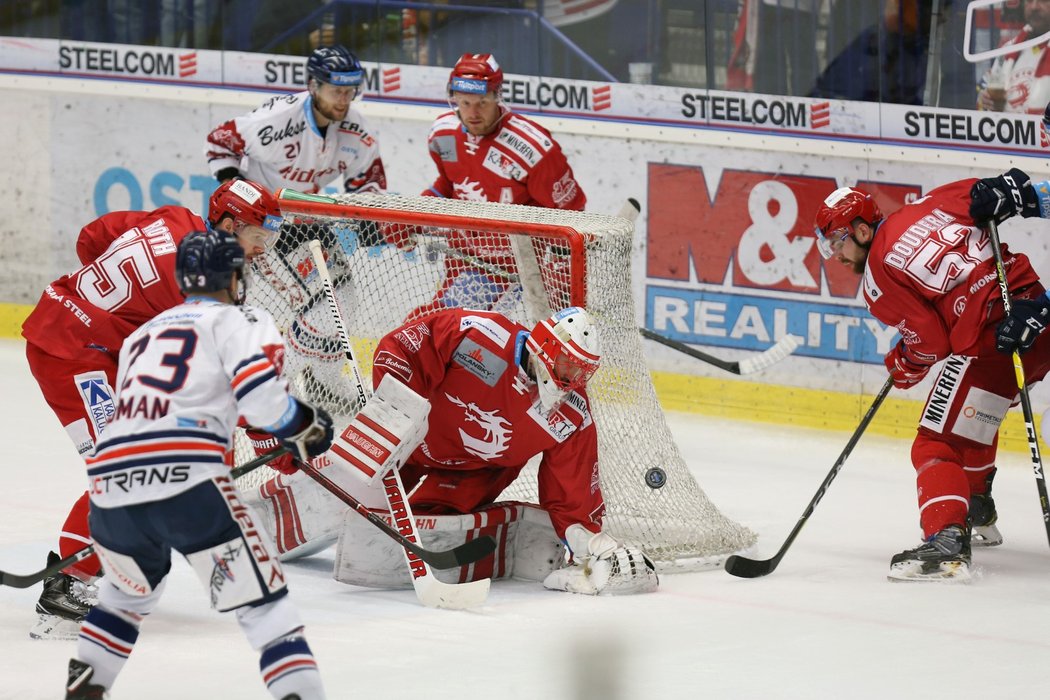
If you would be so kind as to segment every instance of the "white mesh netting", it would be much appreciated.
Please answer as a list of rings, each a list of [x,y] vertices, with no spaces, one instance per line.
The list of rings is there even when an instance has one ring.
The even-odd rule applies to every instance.
[[[622,540],[641,545],[663,571],[696,569],[720,564],[730,554],[748,549],[755,542],[755,534],[722,515],[697,484],[672,440],[643,358],[631,290],[632,224],[620,217],[510,205],[387,195],[350,195],[333,198],[310,198],[286,192],[281,201],[286,220],[278,246],[255,264],[248,302],[272,312],[286,338],[286,373],[299,397],[322,405],[340,422],[358,411],[339,339],[306,243],[319,238],[327,254],[336,292],[363,376],[370,381],[372,353],[379,338],[409,319],[445,305],[500,311],[528,328],[553,309],[583,304],[597,320],[603,352],[601,368],[588,387],[598,428],[601,484],[607,507],[606,528]],[[536,503],[535,464],[530,465],[502,497]],[[265,467],[241,479],[241,488],[252,488],[273,475]],[[645,475],[654,467],[664,471],[666,482],[660,489],[647,486]],[[255,455],[239,439],[238,463]]]

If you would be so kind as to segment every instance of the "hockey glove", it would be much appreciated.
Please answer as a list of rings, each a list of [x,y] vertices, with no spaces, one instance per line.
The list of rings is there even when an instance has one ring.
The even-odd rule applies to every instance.
[[[970,208],[970,216],[979,226],[993,219],[998,224],[1015,215],[1019,214],[1026,218],[1041,216],[1037,195],[1031,184],[1029,176],[1017,168],[1013,168],[999,177],[981,179],[974,183],[970,192],[971,201]]]
[[[271,451],[279,445],[280,441],[275,436],[268,432],[256,429],[246,429],[245,433],[256,455],[260,456]],[[298,471],[291,454],[284,454],[268,462],[269,467],[283,474],[289,475]]]
[[[906,347],[902,340],[885,356],[884,363],[893,378],[894,386],[899,389],[906,390],[921,382],[932,366],[912,359],[907,353]]]
[[[640,549],[620,543],[616,539],[604,532],[592,533],[581,525],[575,524],[566,528],[565,539],[572,557],[572,563],[549,574],[542,584],[548,589],[591,595],[612,595],[650,592],[656,590],[659,582],[653,564]]]
[[[221,185],[229,180],[236,179],[243,179],[243,176],[237,168],[233,166],[221,169],[214,175]]]
[[[277,435],[282,442],[292,449],[293,455],[298,459],[305,462],[327,451],[331,445],[334,435],[333,421],[325,410],[297,400],[299,411],[299,417],[298,426],[294,432]]]
[[[1045,293],[1037,299],[1016,299],[1009,313],[997,326],[996,335],[996,347],[999,352],[1010,354],[1017,352],[1023,353],[1031,348],[1037,338],[1050,322],[1050,300]]]

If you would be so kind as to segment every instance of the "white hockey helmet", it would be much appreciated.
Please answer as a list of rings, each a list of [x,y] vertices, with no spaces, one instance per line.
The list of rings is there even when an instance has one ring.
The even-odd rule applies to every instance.
[[[600,363],[600,350],[596,325],[588,312],[579,307],[569,307],[540,322],[535,326],[526,342],[526,346],[531,356],[531,366],[537,382],[541,407],[548,412],[558,407],[570,391],[582,388],[596,372]]]

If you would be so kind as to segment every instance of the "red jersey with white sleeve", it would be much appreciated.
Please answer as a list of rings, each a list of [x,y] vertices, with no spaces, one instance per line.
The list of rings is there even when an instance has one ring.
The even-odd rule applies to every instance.
[[[200,216],[183,207],[167,206],[151,212],[127,211],[109,213],[86,225],[79,234],[76,250],[83,267],[56,280],[47,286],[36,307],[23,324],[22,333],[26,340],[52,356],[70,360],[84,357],[84,348],[105,351],[115,357],[125,338],[139,326],[160,312],[182,303],[184,299],[175,279],[174,268],[177,245],[190,232],[206,230],[206,223]]]
[[[272,317],[264,310],[221,303],[208,297],[195,296],[183,304],[163,312],[130,335],[120,353],[115,412],[91,457],[87,458],[90,499],[98,507],[109,508],[170,498],[229,470],[232,435],[240,415],[250,423],[271,429],[283,427],[295,415],[296,405],[281,374],[284,346]]]
[[[323,131],[317,125],[309,91],[273,97],[255,110],[221,124],[208,134],[204,152],[213,175],[229,167],[237,168],[243,176],[261,184],[274,192],[283,187],[314,194],[338,178],[347,192],[386,190],[386,175],[380,155],[377,135],[362,115],[351,106],[344,120],[330,123]]]
[[[540,505],[548,512],[559,538],[570,524],[578,523],[595,532],[601,528],[604,506],[598,478],[597,433],[585,391],[573,392],[559,408],[547,415],[539,408],[536,387],[521,365],[528,330],[497,313],[455,308],[437,312],[399,328],[382,338],[375,352],[373,382],[376,386],[388,372],[431,402],[428,430],[423,442],[416,448],[403,469],[435,470],[444,475],[462,473],[463,484],[448,480],[441,498],[464,513],[480,506],[475,497],[484,486],[473,482],[472,471],[502,469],[508,473],[493,476],[494,482],[509,483],[532,457],[542,454],[538,476]]]
[[[429,152],[438,170],[438,178],[421,194],[464,200],[509,203],[572,210],[584,210],[586,197],[559,145],[545,127],[502,106],[503,113],[494,132],[478,137],[469,134],[454,111],[445,112],[433,122],[428,139]]]
[[[1003,318],[1003,311],[991,241],[986,231],[975,224],[969,213],[971,188],[976,180],[966,179],[933,189],[927,195],[886,217],[877,230],[871,245],[863,281],[864,296],[870,312],[882,322],[899,330],[910,354],[921,362],[932,364],[952,354],[976,355],[982,328]],[[1003,256],[1010,288],[1014,293],[1039,282],[1038,277],[1025,254],[1011,254],[1003,244]]]

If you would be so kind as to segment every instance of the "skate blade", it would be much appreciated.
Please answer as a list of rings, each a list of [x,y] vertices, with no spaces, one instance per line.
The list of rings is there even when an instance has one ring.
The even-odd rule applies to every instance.
[[[924,582],[947,583],[969,583],[972,579],[972,574],[968,563],[961,561],[949,561],[939,563],[939,570],[923,573],[921,563],[915,562],[908,562],[892,565],[887,577],[890,582]]]
[[[66,641],[76,640],[79,635],[80,623],[76,621],[49,614],[39,614],[39,618],[36,624],[30,630],[29,635],[31,639]]]
[[[974,526],[972,531],[971,542],[971,546],[976,547],[988,547],[1001,545],[1003,542],[1003,538],[996,525],[992,524],[987,526]]]

